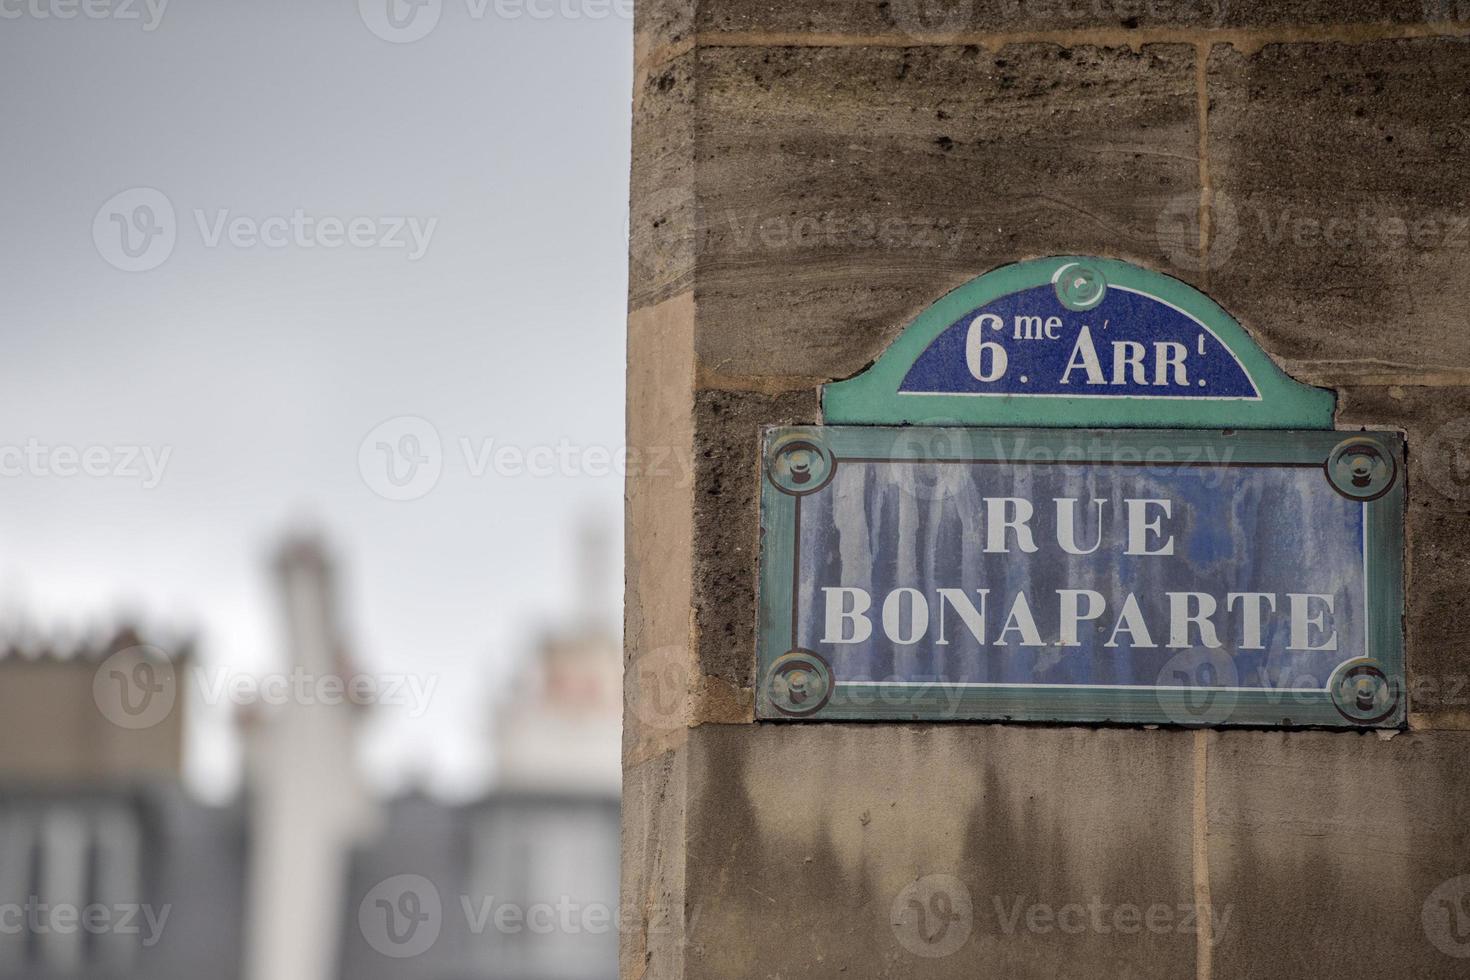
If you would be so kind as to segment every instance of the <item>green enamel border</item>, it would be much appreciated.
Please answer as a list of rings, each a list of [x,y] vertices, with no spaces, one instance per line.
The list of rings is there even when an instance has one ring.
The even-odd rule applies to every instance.
[[[867,425],[898,424],[943,424],[997,426],[1178,428],[1271,428],[1332,429],[1335,398],[1333,392],[1299,383],[1285,374],[1230,315],[1204,294],[1177,279],[1117,260],[1083,256],[1059,256],[1021,262],[995,269],[946,294],[917,317],[865,373],[823,386],[822,405],[826,422]],[[1261,400],[1235,401],[1118,397],[917,395],[897,391],[917,357],[947,328],[963,315],[1012,292],[1050,283],[1057,268],[1076,261],[1098,267],[1109,284],[1133,288],[1180,308],[1209,327],[1240,361],[1256,386]]]
[[[1389,432],[1296,431],[1171,431],[1165,430],[949,429],[946,438],[928,446],[928,459],[999,459],[994,446],[1020,439],[1027,447],[1047,450],[1068,463],[1112,460],[1124,452],[1139,460],[1151,449],[1183,454],[1196,450],[1230,448],[1232,465],[1251,464],[1266,466],[1324,462],[1339,441],[1356,437],[1378,442],[1398,463],[1398,475],[1386,494],[1363,505],[1368,519],[1367,582],[1371,654],[1400,692],[1392,715],[1376,723],[1354,722],[1337,711],[1326,692],[1240,692],[1230,715],[1205,727],[1255,726],[1359,729],[1404,727],[1409,709],[1403,647],[1403,519],[1405,500],[1403,437]],[[1178,725],[1167,708],[1183,704],[1184,693],[1106,688],[1059,689],[1049,685],[999,689],[966,689],[957,697],[924,685],[894,683],[878,688],[855,689],[838,678],[830,703],[802,720],[974,720]],[[892,451],[904,430],[891,427],[816,427],[767,429],[763,440],[756,717],[768,721],[793,721],[773,707],[766,692],[767,676],[774,662],[794,646],[792,601],[800,497],[781,491],[764,472],[771,448],[794,434],[816,439],[831,451],[839,468],[845,458],[882,456]]]

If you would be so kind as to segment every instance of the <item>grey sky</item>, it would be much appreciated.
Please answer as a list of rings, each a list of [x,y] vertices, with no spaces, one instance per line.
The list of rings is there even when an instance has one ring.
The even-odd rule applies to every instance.
[[[568,609],[576,522],[588,514],[620,520],[620,477],[473,475],[461,445],[621,447],[631,21],[594,4],[551,18],[478,16],[470,0],[445,0],[437,27],[416,43],[391,44],[370,32],[355,0],[171,0],[153,31],[142,0],[132,7],[141,19],[53,19],[57,0],[0,0],[0,111],[1,237],[0,447],[135,447],[170,455],[156,488],[143,476],[59,476],[66,459],[0,477],[0,604],[72,630],[133,610],[149,622],[199,630],[207,660],[252,669],[269,666],[281,648],[265,559],[282,531],[305,524],[323,529],[343,557],[350,632],[360,659],[375,670],[433,670],[442,680],[429,718],[389,721],[372,751],[380,771],[435,769],[447,782],[464,781],[482,762],[446,734],[485,721],[479,679],[501,677],[537,621]],[[442,439],[442,475],[429,493],[409,502],[383,499],[362,476],[358,449],[372,429],[400,415],[428,419]],[[133,188],[155,188],[175,210],[174,250],[151,271],[119,272],[94,242],[93,221],[109,198]],[[359,242],[382,240],[398,217],[436,222],[422,259],[403,248],[342,244],[316,221],[364,217]],[[216,723],[195,766],[203,785],[216,785],[227,756]],[[326,236],[308,248],[266,221],[300,211]],[[222,212],[248,221],[209,244]],[[284,246],[249,246],[251,227]]]

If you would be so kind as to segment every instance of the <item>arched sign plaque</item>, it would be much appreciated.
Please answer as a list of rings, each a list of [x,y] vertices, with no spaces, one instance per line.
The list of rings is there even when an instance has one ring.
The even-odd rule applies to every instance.
[[[1234,319],[1206,296],[1178,280],[1116,260],[1060,256],[1003,267],[956,289],[924,311],[866,372],[850,380],[827,385],[823,393],[824,417],[828,423],[1231,428],[1332,428],[1333,393],[1295,382],[1276,366]]]
[[[1300,384],[1284,374],[1233,319],[1201,293],[1171,278],[1110,259],[1059,257],[1005,266],[948,294],[919,316],[866,372],[823,391],[824,426],[770,429],[764,434],[757,714],[766,719],[969,719],[1218,725],[1394,727],[1406,718],[1402,648],[1403,444],[1396,433],[1333,431],[1333,393]]]

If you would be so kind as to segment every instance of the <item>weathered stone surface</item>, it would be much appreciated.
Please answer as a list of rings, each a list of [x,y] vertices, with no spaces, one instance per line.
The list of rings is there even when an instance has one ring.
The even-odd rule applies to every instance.
[[[1438,885],[1470,872],[1470,770],[1464,765],[1470,736],[1459,733],[1412,733],[1385,740],[1371,734],[1234,732],[1211,735],[1208,776],[1209,861],[1212,901],[1219,910],[1230,909],[1230,921],[1215,950],[1213,976],[1219,980],[1249,980],[1260,977],[1329,978],[1464,978],[1469,961],[1442,953],[1433,940],[1452,938],[1448,909],[1434,908],[1426,923],[1424,907]],[[1470,954],[1470,943],[1458,942]]]
[[[975,47],[701,50],[697,136],[700,200],[697,349],[703,367],[724,375],[849,376],[870,362],[914,314],[950,289],[995,266],[1030,256],[1071,252],[1102,253],[1158,264],[1160,214],[1178,198],[1193,212],[1198,200],[1193,49],[1177,46],[1147,47],[1141,52],[1030,45],[1007,48],[999,57]]]
[[[1422,18],[1425,22],[1450,30],[1463,30],[1470,26],[1470,4],[1463,0],[1421,0]]]
[[[1262,28],[1286,28],[1328,25],[1398,25],[1452,22],[1456,16],[1453,7],[1456,0],[1445,0],[1447,7],[1443,12],[1439,8],[1440,0],[1298,0],[1287,5],[1275,0],[1226,0],[1226,11],[1221,24],[1227,27]]]
[[[666,61],[641,60],[635,72],[633,118],[634,133],[631,170],[629,305],[632,310],[658,302],[690,287],[695,252],[694,223],[694,151],[695,55],[690,51]]]
[[[1212,295],[1251,327],[1271,352],[1289,361],[1299,375],[1320,372],[1374,384],[1395,379],[1412,384],[1417,371],[1465,374],[1470,352],[1470,191],[1456,175],[1470,169],[1470,42],[1437,39],[1388,41],[1361,45],[1317,44],[1272,45],[1250,58],[1226,48],[1216,48],[1209,62],[1209,158],[1216,194]]]
[[[952,34],[1078,31],[1096,28],[1124,30],[1157,27],[1204,29],[1227,22],[1230,4],[1227,0],[860,0],[826,0],[802,4],[781,4],[765,0],[713,0],[699,4],[700,30],[735,31],[822,32],[856,36],[898,34],[923,38]]]
[[[626,522],[634,531],[625,536],[625,575],[628,593],[625,609],[625,696],[624,761],[636,762],[680,742],[688,720],[690,695],[695,685],[694,653],[689,634],[692,586],[693,452],[693,300],[687,292],[660,304],[635,311],[629,317],[628,416],[629,471],[625,506]]]
[[[687,789],[687,752],[675,749],[624,769],[622,805],[622,854],[620,936],[620,976],[632,980],[672,980],[683,976],[685,851],[685,804]]]
[[[1191,846],[1192,740],[1191,733],[984,726],[706,726],[691,733],[688,811],[688,976],[702,978],[1193,977],[1196,936],[1175,928],[1121,935],[1112,930],[1112,915],[1121,907],[1167,906],[1178,927],[1178,905],[1193,902]],[[952,876],[960,885],[939,881],[955,914],[971,911],[942,934],[944,906],[928,899],[927,945],[918,935],[910,885],[927,876]],[[1090,925],[1074,928],[1094,900],[1104,907],[1105,933]]]
[[[638,0],[634,5],[634,25],[636,42],[641,53],[662,45],[673,45],[693,40],[698,0]]]
[[[925,36],[949,34],[1052,32],[1099,30],[1126,31],[1156,29],[1203,32],[1218,28],[1306,27],[1341,24],[1355,25],[1461,21],[1470,19],[1470,11],[1461,13],[1456,0],[1354,0],[1347,2],[1316,0],[1287,4],[1265,0],[861,0],[820,0],[804,4],[778,3],[771,0],[705,0],[698,5],[701,31],[759,31],[880,36],[891,33]]]
[[[696,394],[696,479],[694,522],[694,624],[701,672],[736,688],[750,689],[753,681],[755,640],[757,564],[759,541],[760,445],[761,431],[765,426],[814,423],[820,419],[815,389],[782,394],[705,390]]]
[[[1467,586],[1470,582],[1470,514],[1439,511],[1430,506],[1411,505],[1408,518],[1409,558],[1407,564],[1407,592],[1406,628],[1409,705],[1415,727],[1470,729],[1470,604],[1466,603]]]

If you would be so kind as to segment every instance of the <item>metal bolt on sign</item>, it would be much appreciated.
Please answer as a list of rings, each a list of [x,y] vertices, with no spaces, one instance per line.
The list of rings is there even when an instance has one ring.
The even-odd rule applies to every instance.
[[[1382,497],[1393,485],[1398,469],[1392,453],[1376,442],[1359,436],[1339,443],[1330,453],[1325,463],[1327,475],[1334,488],[1346,498],[1368,501]]]
[[[767,692],[773,705],[778,711],[791,716],[811,715],[825,705],[832,692],[832,677],[830,668],[823,658],[808,651],[797,650],[778,658],[767,674]]]

